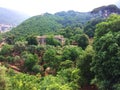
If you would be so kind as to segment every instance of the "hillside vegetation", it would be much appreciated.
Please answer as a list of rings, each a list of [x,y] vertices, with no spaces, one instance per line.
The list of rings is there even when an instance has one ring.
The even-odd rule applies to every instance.
[[[12,30],[11,31],[1,35],[0,48],[0,90],[120,90],[120,57],[119,59],[120,53],[120,15],[114,13],[104,17],[99,16],[99,12],[97,17],[91,17],[93,16],[87,13],[85,16],[79,15],[80,13],[72,11],[66,12],[60,12],[55,14],[51,14],[45,13],[45,14],[32,17],[21,24],[17,27]],[[84,18],[88,16],[90,18]],[[82,19],[79,17],[84,17]],[[60,41],[63,40],[63,43]]]
[[[60,12],[53,15],[48,13],[46,13],[42,15],[35,16],[30,18],[21,24],[17,27],[13,29],[10,33],[11,34],[13,34],[17,40],[21,38],[22,36],[22,38],[26,38],[27,36],[32,34],[33,35],[38,35],[53,34],[58,34],[58,33],[60,30],[65,28],[69,26],[70,27],[74,28],[75,27],[83,28],[83,24],[84,26],[85,22],[89,21],[92,17],[89,13],[81,13],[73,11],[69,11],[67,12]]]

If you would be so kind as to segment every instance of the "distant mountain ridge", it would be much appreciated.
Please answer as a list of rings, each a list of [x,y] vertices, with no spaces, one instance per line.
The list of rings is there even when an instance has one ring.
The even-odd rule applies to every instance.
[[[19,24],[26,19],[30,17],[29,16],[25,14],[15,11],[8,9],[0,7],[0,23],[3,24],[17,25]]]
[[[62,29],[70,26],[71,27],[78,27],[83,28],[86,23],[91,20],[98,19],[96,20],[100,19],[107,19],[103,17],[108,17],[111,13],[115,13],[120,14],[120,9],[118,8],[114,5],[110,5],[108,6],[104,6],[96,8],[93,11],[89,12],[77,12],[72,10],[65,12],[66,11],[58,12],[54,14],[44,13],[46,14],[34,16],[26,20],[18,26],[9,32],[12,34],[14,34],[14,35],[17,40],[21,39],[22,38],[20,37],[25,38],[29,35],[40,35],[53,34],[57,34],[57,32],[58,32]],[[103,16],[106,15],[106,11],[107,12],[107,16]],[[98,20],[100,21],[102,20]]]
[[[82,13],[74,11],[71,11],[71,10],[67,12],[62,11],[64,12],[59,12],[54,14],[44,13],[46,14],[34,16],[26,20],[22,23],[12,30],[9,32],[12,33],[17,34],[13,36],[15,36],[18,41],[20,36],[21,37],[25,38],[30,35],[41,35],[56,34],[63,28],[71,26],[69,27],[80,27],[81,29],[82,25],[83,25],[93,17],[89,14],[91,13]]]
[[[95,14],[100,15],[104,17],[104,16],[108,17],[109,15],[113,13],[120,14],[120,8],[119,8],[115,5],[110,5],[106,6],[103,6],[96,8],[91,11],[91,14]]]
[[[66,12],[64,11],[58,12],[53,15],[58,16],[65,19],[60,21],[58,22],[60,23],[64,26],[74,25],[82,23],[80,24],[84,24],[92,18],[92,16],[90,12],[79,12],[71,10],[70,10]]]

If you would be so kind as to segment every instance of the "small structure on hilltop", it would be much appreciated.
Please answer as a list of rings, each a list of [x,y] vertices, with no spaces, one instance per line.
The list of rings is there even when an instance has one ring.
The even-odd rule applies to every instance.
[[[45,35],[43,36],[37,36],[37,38],[38,44],[43,45],[47,44],[46,43],[46,40],[47,36]],[[65,41],[65,38],[63,36],[59,35],[56,35],[53,37],[61,43],[61,45],[64,45]]]

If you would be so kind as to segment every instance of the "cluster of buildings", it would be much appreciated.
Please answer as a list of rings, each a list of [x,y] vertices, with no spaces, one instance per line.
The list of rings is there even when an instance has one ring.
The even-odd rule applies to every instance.
[[[13,28],[13,26],[9,24],[0,24],[0,33],[3,33],[9,31]]]

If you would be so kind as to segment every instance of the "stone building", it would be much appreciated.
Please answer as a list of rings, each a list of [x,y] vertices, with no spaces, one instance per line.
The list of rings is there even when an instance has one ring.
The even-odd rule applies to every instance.
[[[45,35],[43,36],[37,36],[37,38],[38,44],[43,45],[47,44],[46,43],[46,40],[47,36]],[[61,41],[59,42],[63,45],[65,42],[65,40],[63,36],[59,35],[55,35],[54,38],[59,41]]]

